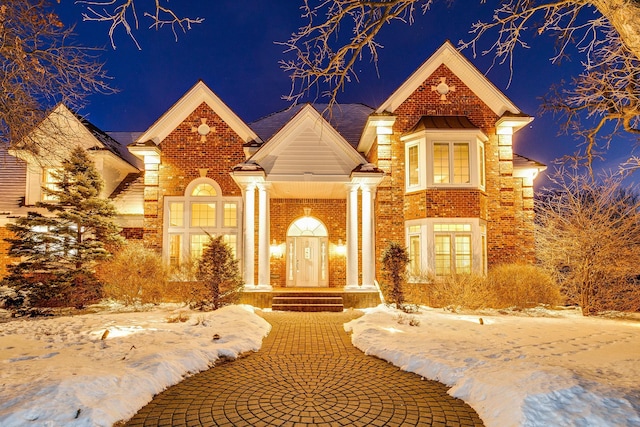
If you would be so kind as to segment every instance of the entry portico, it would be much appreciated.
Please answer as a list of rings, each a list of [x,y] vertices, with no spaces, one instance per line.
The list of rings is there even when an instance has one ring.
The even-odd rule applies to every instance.
[[[305,105],[246,161],[236,166],[232,172],[233,179],[242,188],[244,211],[244,261],[243,270],[246,291],[267,291],[275,287],[342,287],[355,290],[375,290],[374,203],[376,189],[385,173],[369,162],[331,126],[313,106]],[[340,271],[343,264],[347,271]]]

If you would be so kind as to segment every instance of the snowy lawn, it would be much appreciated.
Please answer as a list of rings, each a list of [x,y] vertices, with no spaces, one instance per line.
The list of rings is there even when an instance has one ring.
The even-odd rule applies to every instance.
[[[214,312],[195,312],[173,306],[163,307],[146,312],[92,314],[30,320],[16,320],[0,324],[0,426],[110,426],[117,421],[130,418],[155,395],[171,385],[178,383],[186,376],[208,368],[221,358],[234,358],[243,352],[257,351],[271,326],[248,306],[229,306]]]
[[[502,315],[496,312],[479,315],[461,315],[424,307],[419,314],[406,314],[384,307],[366,310],[365,316],[345,324],[345,331],[351,332],[354,345],[366,353],[386,360],[403,369],[451,386],[450,394],[465,401],[475,409],[488,427],[532,426],[640,426],[640,321],[582,317],[577,310],[531,312],[553,317],[530,317]],[[411,320],[419,326],[408,325]]]

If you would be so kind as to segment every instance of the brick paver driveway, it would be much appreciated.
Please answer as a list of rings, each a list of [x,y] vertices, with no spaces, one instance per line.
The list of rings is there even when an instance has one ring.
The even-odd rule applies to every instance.
[[[129,421],[127,426],[416,426],[483,426],[482,422],[474,410],[462,401],[448,396],[446,386],[403,371],[382,360],[367,356],[353,346],[342,325],[358,315],[358,311],[350,313],[264,313],[264,318],[274,326],[259,352],[190,377],[160,394]]]

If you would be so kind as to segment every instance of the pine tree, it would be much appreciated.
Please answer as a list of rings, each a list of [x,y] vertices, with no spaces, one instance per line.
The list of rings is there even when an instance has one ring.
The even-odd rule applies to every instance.
[[[104,244],[120,242],[119,230],[113,221],[116,213],[111,201],[99,197],[104,184],[90,157],[82,148],[78,147],[71,152],[69,157],[63,161],[60,169],[52,174],[57,183],[55,188],[43,187],[43,192],[51,202],[38,202],[36,206],[47,210],[51,215],[32,212],[6,227],[16,236],[7,240],[11,243],[9,255],[22,258],[20,263],[10,267],[10,275],[3,281],[9,286],[28,295],[29,302],[34,305],[60,304],[69,303],[77,306],[99,295],[98,283],[93,274],[95,262],[110,255]]]
[[[210,236],[209,242],[205,245],[202,257],[198,263],[197,273],[196,275],[198,279],[206,283],[210,287],[213,308],[217,309],[224,305],[236,302],[243,283],[238,266],[238,262],[234,258],[230,247],[222,241],[222,236],[214,237]]]

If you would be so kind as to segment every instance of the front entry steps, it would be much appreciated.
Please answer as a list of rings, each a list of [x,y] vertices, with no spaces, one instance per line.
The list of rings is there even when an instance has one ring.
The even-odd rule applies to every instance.
[[[272,310],[277,311],[314,312],[342,312],[344,309],[343,297],[341,293],[335,292],[323,292],[306,291],[302,292],[273,292],[272,303]]]

